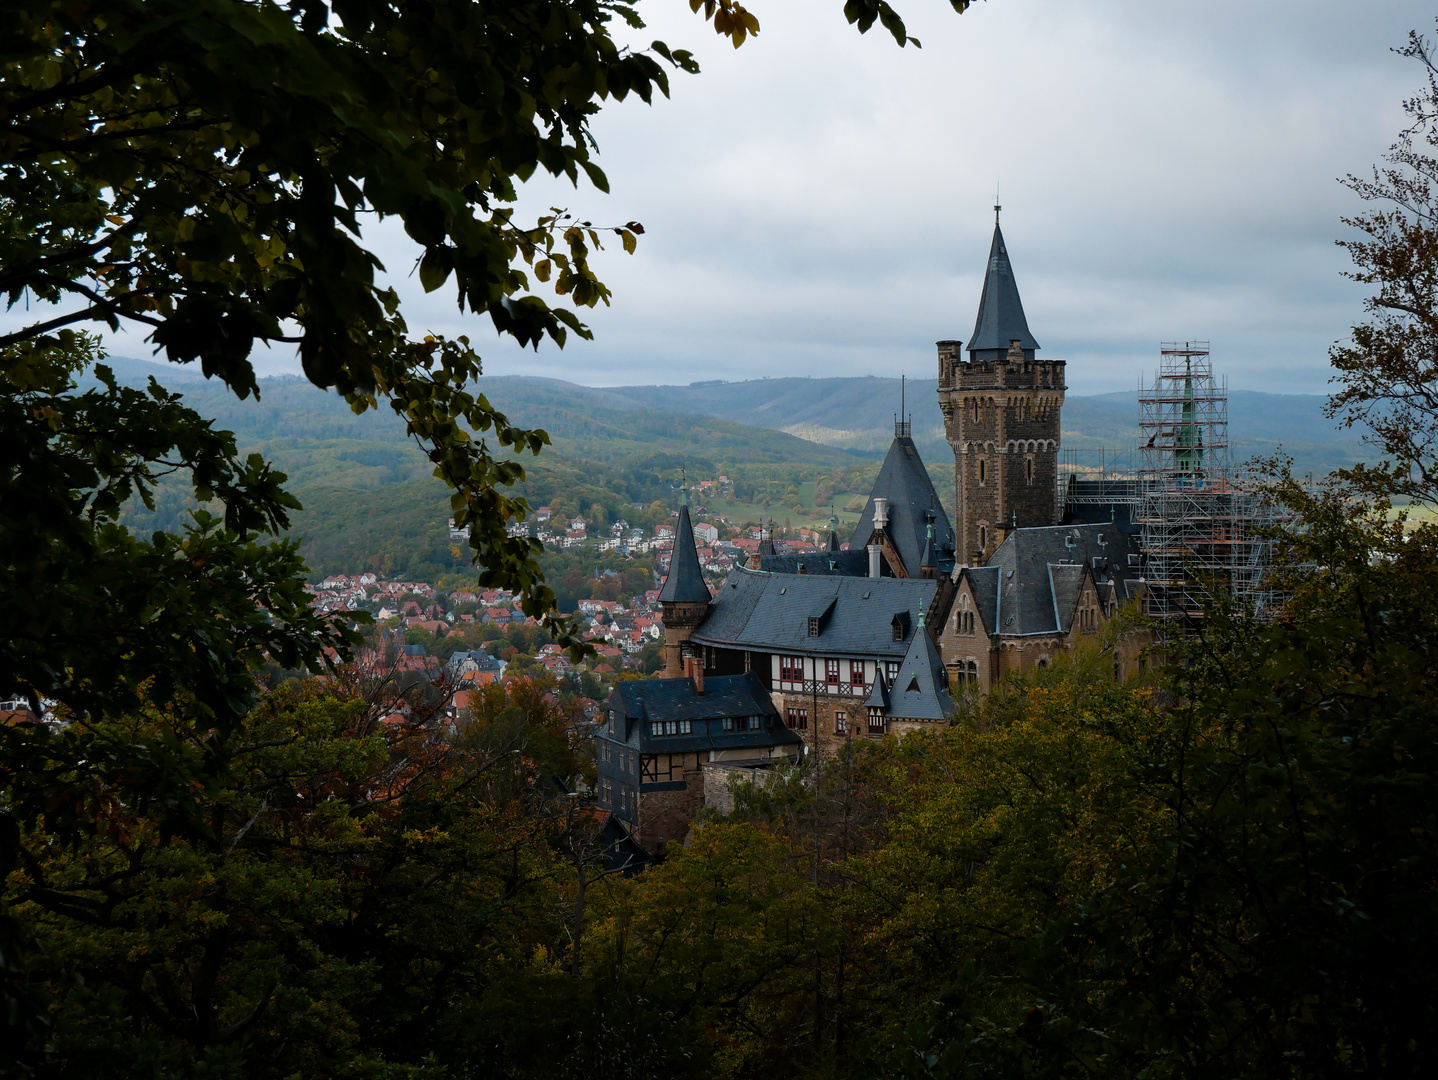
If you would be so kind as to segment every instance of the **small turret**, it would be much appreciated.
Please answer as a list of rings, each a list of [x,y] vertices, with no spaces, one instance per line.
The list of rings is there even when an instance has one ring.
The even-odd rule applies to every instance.
[[[681,485],[681,504],[668,574],[659,594],[665,633],[665,676],[669,678],[684,678],[683,646],[707,617],[711,601],[711,596],[700,567],[690,517],[686,490]]]
[[[922,551],[920,563],[920,578],[931,579],[937,577],[937,561],[935,549],[934,526],[932,516],[928,523],[925,543]]]

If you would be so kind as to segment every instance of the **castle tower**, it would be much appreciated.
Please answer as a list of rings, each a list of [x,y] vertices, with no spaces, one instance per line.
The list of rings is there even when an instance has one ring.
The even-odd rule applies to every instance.
[[[947,438],[954,452],[958,559],[961,564],[980,565],[1013,528],[1057,525],[1057,470],[1060,439],[1060,413],[1066,388],[1064,360],[1037,361],[1038,344],[1029,331],[998,219],[996,223],[975,328],[964,361],[959,340],[938,341],[939,397]]]
[[[681,487],[681,503],[668,574],[659,595],[664,627],[665,678],[684,678],[683,647],[709,613],[711,595],[700,568],[690,517],[686,490]]]

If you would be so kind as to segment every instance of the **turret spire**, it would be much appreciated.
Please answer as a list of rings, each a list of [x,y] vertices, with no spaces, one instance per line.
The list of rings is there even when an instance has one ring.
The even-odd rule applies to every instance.
[[[1033,351],[1041,348],[1029,330],[1003,236],[997,220],[1000,207],[995,204],[996,221],[975,328],[968,345],[971,360],[998,360],[1004,358],[1012,342],[1018,341],[1027,361],[1033,359]]]

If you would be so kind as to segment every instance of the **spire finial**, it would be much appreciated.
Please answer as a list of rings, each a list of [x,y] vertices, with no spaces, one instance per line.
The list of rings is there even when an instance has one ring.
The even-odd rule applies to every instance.
[[[995,212],[995,221],[996,227],[999,223],[999,212],[1001,211],[1000,198],[1000,183],[996,179],[996,189],[995,204],[993,208]]]
[[[924,621],[924,611],[922,598],[920,598],[918,605],[918,628],[923,629],[925,624]]]
[[[687,488],[687,473],[685,467],[681,465],[681,481],[680,485],[681,503],[681,507],[688,507]]]

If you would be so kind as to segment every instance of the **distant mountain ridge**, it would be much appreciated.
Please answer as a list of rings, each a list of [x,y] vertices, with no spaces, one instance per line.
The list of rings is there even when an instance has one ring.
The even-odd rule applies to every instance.
[[[901,405],[900,379],[883,377],[777,378],[737,382],[705,381],[693,384],[590,387],[545,377],[505,375],[482,377],[477,388],[519,425],[545,428],[565,456],[616,463],[629,456],[660,451],[730,461],[838,465],[857,454],[870,459],[887,449]],[[150,376],[193,399],[196,406],[239,434],[242,443],[349,438],[392,443],[403,438],[400,422],[390,415],[353,416],[334,395],[326,395],[296,376],[262,380],[262,403],[240,402],[193,370],[176,365],[116,357],[108,360],[123,383],[141,384]],[[1323,416],[1324,396],[1229,392],[1230,440],[1235,461],[1273,452],[1281,444],[1301,471],[1325,472],[1365,456],[1356,432],[1343,430]],[[1128,449],[1138,444],[1137,391],[1066,398],[1062,441],[1068,450]],[[914,439],[931,467],[948,459],[935,379],[908,379],[903,392],[904,412],[912,418]]]

